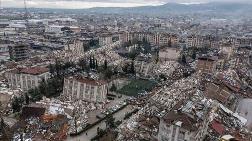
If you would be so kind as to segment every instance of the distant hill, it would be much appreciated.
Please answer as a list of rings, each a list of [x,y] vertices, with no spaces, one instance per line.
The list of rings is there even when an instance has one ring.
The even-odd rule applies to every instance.
[[[165,14],[177,14],[196,13],[239,13],[251,13],[252,15],[252,4],[236,3],[219,3],[215,2],[217,3],[196,4],[192,4],[188,5],[175,3],[169,3],[159,6],[146,6],[130,8],[95,8],[85,9],[84,11],[88,12],[105,13],[119,13],[117,14],[123,13],[127,13],[146,14],[158,14],[156,15]]]
[[[243,3],[231,3],[211,2],[213,3],[197,4],[193,4],[185,5],[187,4],[169,3],[158,6],[146,6],[129,8],[113,7],[101,7],[85,9],[53,9],[33,8],[29,8],[30,11],[34,11],[55,12],[63,12],[82,13],[95,13],[116,14],[143,14],[156,15],[177,14],[212,14],[221,15],[219,14],[226,15],[226,14],[233,15],[239,15],[239,16],[244,14],[248,15],[252,15],[252,3],[247,4]],[[18,9],[21,10],[23,9]]]

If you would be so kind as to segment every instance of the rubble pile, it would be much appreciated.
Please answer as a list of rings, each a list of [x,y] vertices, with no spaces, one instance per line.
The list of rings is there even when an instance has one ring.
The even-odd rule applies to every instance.
[[[19,123],[20,126],[17,127],[15,132],[14,135],[14,141],[25,140],[62,140],[66,139],[67,135],[68,125],[68,119],[63,115],[55,115],[57,116],[49,115],[44,115],[40,117],[33,117],[26,119],[21,123]]]
[[[192,77],[187,77],[189,78],[182,79],[175,82],[170,86],[166,88],[165,86],[162,91],[159,92],[161,93],[154,95],[151,99],[152,102],[153,100],[153,103],[158,103],[156,104],[162,105],[166,107],[172,108],[177,102],[187,98],[191,96],[191,95],[195,93],[195,89],[198,81],[197,79]]]
[[[169,76],[178,68],[179,64],[178,62],[174,61],[166,61],[164,62],[160,63],[162,64],[157,65],[155,69],[154,68],[154,73],[157,74],[163,74],[167,76]]]

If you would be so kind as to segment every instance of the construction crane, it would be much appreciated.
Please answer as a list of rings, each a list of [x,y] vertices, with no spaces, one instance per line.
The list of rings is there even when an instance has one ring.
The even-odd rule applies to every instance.
[[[27,32],[29,33],[29,20],[28,22],[29,14],[28,12],[26,0],[24,0],[24,4],[25,12],[24,16],[26,27]]]

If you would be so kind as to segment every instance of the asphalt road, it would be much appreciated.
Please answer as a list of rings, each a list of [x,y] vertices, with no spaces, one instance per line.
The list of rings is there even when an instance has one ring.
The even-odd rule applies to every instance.
[[[97,135],[97,128],[99,127],[101,129],[105,129],[106,127],[105,120],[101,122],[95,126],[85,132],[84,132],[81,134],[77,136],[71,137],[69,136],[67,139],[67,141],[89,141],[94,137]],[[123,109],[114,114],[113,117],[117,120],[115,121],[122,120],[124,118],[125,114],[125,113],[130,112],[134,110],[131,105],[126,106],[124,109]]]

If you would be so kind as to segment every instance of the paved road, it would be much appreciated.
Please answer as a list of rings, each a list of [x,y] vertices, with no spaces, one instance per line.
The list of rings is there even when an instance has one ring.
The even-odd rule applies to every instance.
[[[105,129],[106,127],[105,120],[103,121],[90,129],[78,136],[72,137],[69,136],[67,140],[68,141],[89,141],[94,137],[97,135],[97,128],[99,127],[101,129]],[[123,109],[119,111],[113,115],[116,120],[116,121],[121,120],[124,118],[125,114],[125,113],[130,112],[134,110],[132,106],[130,105],[129,105]]]

